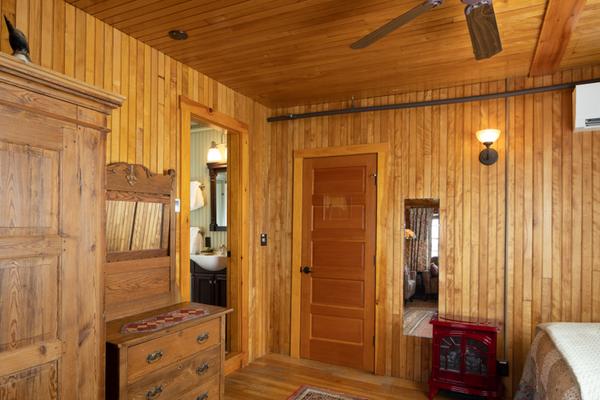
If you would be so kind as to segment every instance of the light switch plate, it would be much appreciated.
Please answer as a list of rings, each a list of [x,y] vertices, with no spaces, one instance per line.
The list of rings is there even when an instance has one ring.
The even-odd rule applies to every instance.
[[[181,205],[181,203],[180,198],[176,198],[174,203],[175,213],[180,213]]]

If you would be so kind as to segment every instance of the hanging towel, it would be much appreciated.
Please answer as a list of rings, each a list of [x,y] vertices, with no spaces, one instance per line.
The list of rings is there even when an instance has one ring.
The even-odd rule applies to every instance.
[[[192,211],[204,207],[204,199],[203,192],[201,187],[201,183],[198,181],[191,181],[190,186],[190,211]]]
[[[202,248],[203,244],[204,241],[202,232],[201,232],[199,227],[190,227],[190,254],[198,254]]]

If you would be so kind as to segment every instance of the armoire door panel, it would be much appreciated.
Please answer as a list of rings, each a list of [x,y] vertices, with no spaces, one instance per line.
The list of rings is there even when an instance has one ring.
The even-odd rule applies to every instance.
[[[58,363],[55,361],[35,367],[0,377],[0,400],[25,399],[38,399],[42,400],[59,398],[58,394],[59,390],[58,375]]]
[[[2,298],[0,305],[0,351],[7,351],[17,349],[43,341],[54,340],[57,336],[58,294],[58,257],[36,257],[7,260],[0,260],[0,291]]]
[[[13,144],[0,141],[0,234],[15,236],[19,235],[37,235],[56,234],[58,230],[58,207],[59,155],[57,151],[41,149],[28,145]]]
[[[63,263],[65,255],[61,230],[60,209],[63,198],[60,193],[62,175],[77,172],[65,172],[63,158],[65,146],[64,129],[57,127],[46,127],[47,136],[45,140],[30,139],[25,143],[14,142],[16,131],[20,130],[21,137],[26,138],[30,121],[10,124],[10,118],[32,113],[13,109],[0,119],[9,125],[0,136],[0,250],[4,250],[0,256],[0,292],[2,296],[0,303],[0,363],[12,366],[0,375],[0,387],[5,389],[6,398],[25,399],[32,398],[58,398],[60,365],[64,341],[61,314],[61,288],[65,274]],[[69,302],[70,297],[62,297],[62,303]]]
[[[0,104],[0,129],[3,141],[18,144],[30,145],[34,147],[57,150],[61,150],[63,146],[63,131],[66,129],[74,129],[75,125],[71,123],[65,123],[59,120],[49,118],[33,112],[17,109]]]

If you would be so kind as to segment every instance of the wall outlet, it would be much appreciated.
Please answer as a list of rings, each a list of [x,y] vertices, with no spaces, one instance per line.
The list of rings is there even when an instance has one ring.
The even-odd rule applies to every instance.
[[[268,238],[266,233],[262,233],[260,236],[260,245],[263,246],[267,246]]]

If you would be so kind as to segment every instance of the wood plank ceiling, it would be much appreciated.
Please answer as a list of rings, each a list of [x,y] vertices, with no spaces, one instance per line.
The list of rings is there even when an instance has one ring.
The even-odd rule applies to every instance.
[[[458,0],[446,0],[444,4],[364,50],[351,50],[348,45],[360,37],[418,4],[419,0],[131,0],[66,0],[74,5],[176,59],[236,90],[270,106],[292,105],[417,90],[528,74],[542,24],[547,0],[495,0],[494,4],[505,51],[491,59],[482,61],[474,60],[463,11],[465,6]],[[600,10],[600,0],[588,0],[580,20],[582,29],[575,32],[561,65],[567,68],[600,60],[600,30],[595,26]],[[166,33],[174,28],[189,32],[189,39],[182,42],[172,41]]]

